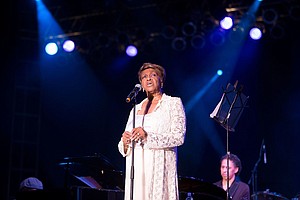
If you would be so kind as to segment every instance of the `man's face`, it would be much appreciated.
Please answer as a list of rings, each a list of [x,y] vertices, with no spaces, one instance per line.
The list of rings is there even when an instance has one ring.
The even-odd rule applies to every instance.
[[[234,179],[235,177],[235,175],[238,171],[238,166],[237,168],[231,160],[229,160],[229,180]],[[227,159],[223,159],[221,163],[221,165],[220,169],[221,175],[223,179],[223,180],[227,180]]]

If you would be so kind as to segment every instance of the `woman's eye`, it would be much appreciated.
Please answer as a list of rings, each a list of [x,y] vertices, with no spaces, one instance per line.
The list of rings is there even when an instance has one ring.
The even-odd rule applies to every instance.
[[[145,79],[155,77],[157,77],[157,74],[155,73],[151,74],[149,76],[147,75],[142,76],[141,79]]]

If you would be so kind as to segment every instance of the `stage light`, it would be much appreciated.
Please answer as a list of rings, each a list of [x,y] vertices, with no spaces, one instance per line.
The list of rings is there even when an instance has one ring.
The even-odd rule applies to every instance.
[[[56,43],[52,42],[51,42],[47,44],[46,43],[45,50],[48,55],[55,55],[58,51],[58,47]]]
[[[138,51],[136,47],[132,45],[129,45],[126,49],[126,54],[131,57],[133,57],[137,55]]]
[[[197,28],[193,22],[189,22],[185,23],[182,27],[182,31],[183,35],[188,36],[192,36],[196,33],[197,29]]]
[[[223,73],[223,72],[220,68],[217,72],[217,73],[220,77]]]
[[[175,38],[172,42],[172,47],[174,50],[181,51],[185,50],[186,46],[186,42],[184,38],[180,37]]]
[[[278,16],[277,11],[272,8],[268,9],[267,9],[263,11],[262,16],[264,22],[268,24],[274,24],[277,20]]]
[[[194,35],[191,39],[191,46],[196,49],[200,49],[203,48],[206,42],[203,36],[201,35]]]
[[[250,36],[253,40],[257,40],[261,39],[262,35],[262,31],[258,28],[256,27],[252,27],[254,28],[251,28],[249,34]]]
[[[230,17],[226,17],[220,21],[220,25],[223,29],[227,30],[231,28],[233,25],[233,19]]]
[[[63,48],[66,52],[70,52],[74,51],[75,47],[75,43],[71,40],[67,40],[63,42]]]

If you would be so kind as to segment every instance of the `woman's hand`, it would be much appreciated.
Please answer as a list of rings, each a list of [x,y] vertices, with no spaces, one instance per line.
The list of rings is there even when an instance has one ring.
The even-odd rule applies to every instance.
[[[122,140],[124,145],[125,145],[128,144],[126,145],[130,144],[131,140],[131,138],[132,134],[130,132],[126,131],[122,134]]]
[[[131,132],[131,139],[135,141],[139,141],[140,140],[144,141],[147,137],[147,134],[145,130],[141,127],[136,127],[138,128],[134,128]]]

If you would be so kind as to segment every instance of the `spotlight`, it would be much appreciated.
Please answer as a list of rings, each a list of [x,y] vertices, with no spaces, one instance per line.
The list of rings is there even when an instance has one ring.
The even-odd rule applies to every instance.
[[[223,73],[224,72],[220,69],[218,70],[217,71],[217,75],[221,76]]]
[[[187,22],[189,23],[185,23],[182,27],[182,33],[186,36],[192,36],[196,33],[197,29],[197,28],[193,22]]]
[[[267,9],[263,11],[262,16],[264,22],[268,24],[272,24],[276,22],[278,17],[278,15],[276,11],[272,8],[268,9]]]
[[[185,50],[186,46],[186,42],[184,38],[180,37],[175,38],[172,42],[172,47],[174,50],[181,51]]]
[[[251,28],[249,34],[250,36],[253,40],[257,40],[261,39],[262,35],[262,31],[258,28],[256,27],[252,27],[254,28]]]
[[[51,42],[47,44],[46,43],[45,50],[48,55],[55,55],[58,51],[58,47],[56,43],[52,42]]]
[[[67,52],[72,52],[75,48],[75,43],[71,40],[65,40],[63,43],[63,49]]]
[[[138,52],[136,47],[132,45],[129,45],[126,49],[126,54],[131,57],[132,57],[136,56]]]
[[[196,49],[200,49],[203,48],[206,42],[203,36],[201,35],[194,35],[191,39],[191,46]]]
[[[231,28],[233,25],[233,19],[230,17],[226,17],[220,21],[220,25],[223,29],[227,30]]]

